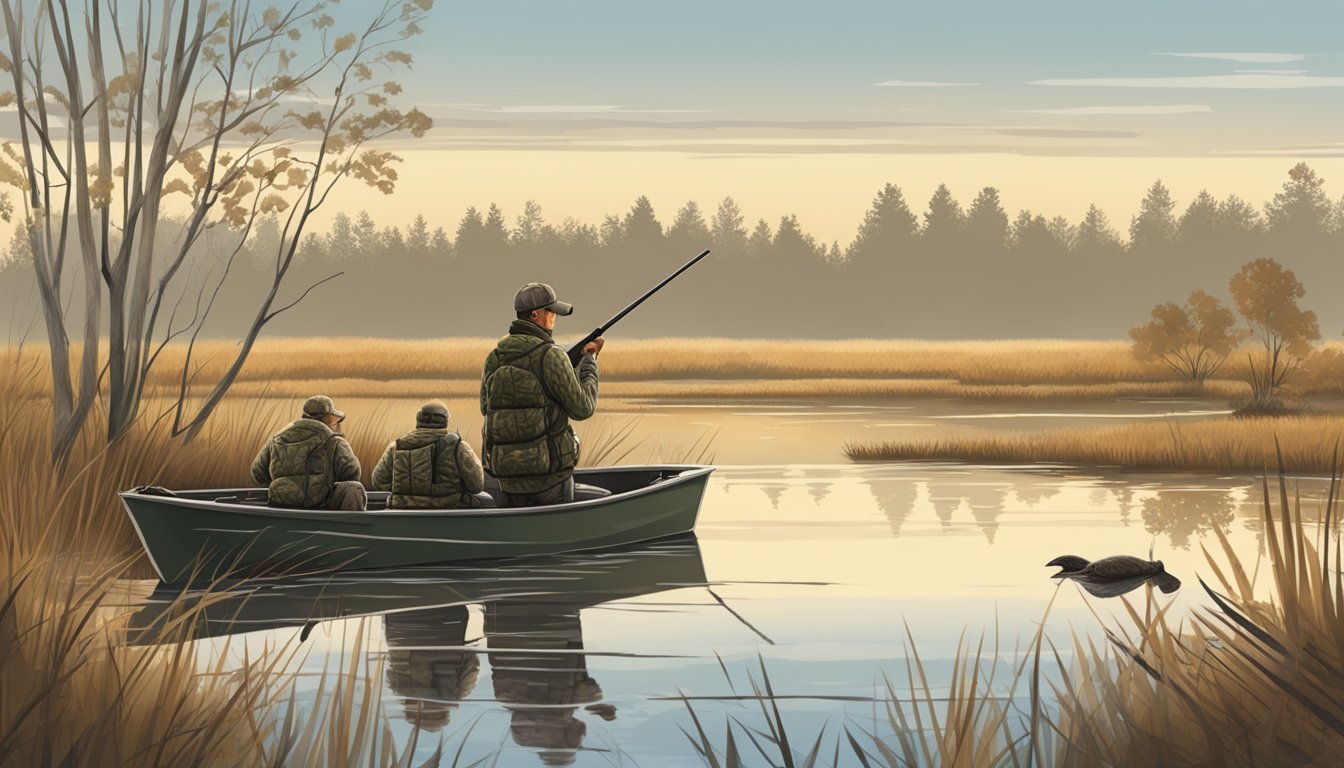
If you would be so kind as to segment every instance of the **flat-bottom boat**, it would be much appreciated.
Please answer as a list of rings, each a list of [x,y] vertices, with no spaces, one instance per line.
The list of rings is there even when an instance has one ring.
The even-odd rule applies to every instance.
[[[267,506],[265,489],[246,488],[167,492],[155,489],[139,489],[119,494],[155,570],[165,584],[208,581],[229,576],[271,576],[362,569],[381,569],[617,547],[692,532],[712,466],[668,465],[579,469],[573,475],[580,488],[573,502],[539,507],[491,509],[417,510],[387,509],[388,493],[369,492],[368,510],[357,512],[276,508]]]

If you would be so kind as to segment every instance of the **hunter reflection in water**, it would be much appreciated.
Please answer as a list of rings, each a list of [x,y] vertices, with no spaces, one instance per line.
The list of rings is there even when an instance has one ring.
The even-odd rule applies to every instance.
[[[593,602],[558,594],[520,599],[504,599],[484,604],[484,629],[495,699],[511,712],[510,733],[516,745],[538,750],[543,764],[566,765],[573,763],[586,735],[586,724],[575,715],[579,706],[609,722],[617,717],[614,705],[601,704],[602,688],[586,671],[580,610]],[[403,699],[407,721],[427,731],[440,731],[448,722],[459,701],[469,696],[477,684],[479,665],[477,651],[465,647],[468,612],[464,605],[385,615],[384,623],[389,653],[389,685]]]
[[[439,732],[449,723],[452,709],[457,708],[457,702],[469,696],[476,685],[480,665],[476,652],[465,648],[469,614],[466,606],[458,605],[440,608],[384,615],[384,630],[389,651],[387,680],[392,690],[403,698],[406,721],[426,731]]]

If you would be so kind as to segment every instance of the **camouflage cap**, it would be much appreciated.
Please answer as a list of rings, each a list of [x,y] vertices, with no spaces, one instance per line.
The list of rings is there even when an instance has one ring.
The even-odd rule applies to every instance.
[[[346,414],[336,409],[331,398],[323,395],[310,397],[305,403],[303,407],[303,414],[306,416],[319,419],[328,415],[335,416],[340,419],[344,419]]]
[[[447,427],[450,415],[449,410],[442,402],[435,401],[424,404],[417,413],[416,422],[418,427]]]
[[[573,311],[573,305],[557,300],[557,294],[549,284],[533,282],[525,285],[516,293],[514,301],[515,312],[528,312],[538,309],[548,309],[559,315],[570,315]]]

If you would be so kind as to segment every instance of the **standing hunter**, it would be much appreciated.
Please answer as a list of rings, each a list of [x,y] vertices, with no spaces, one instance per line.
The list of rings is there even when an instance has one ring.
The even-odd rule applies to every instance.
[[[594,414],[598,393],[597,357],[605,342],[601,337],[585,345],[576,370],[565,350],[556,345],[551,335],[558,315],[571,315],[573,305],[558,300],[555,291],[545,283],[528,283],[514,295],[515,320],[510,324],[509,333],[486,358],[482,374],[481,411],[485,418],[483,430],[483,458],[485,469],[499,481],[502,507],[541,506],[574,500],[573,470],[578,460],[579,445],[569,420],[585,420]]]

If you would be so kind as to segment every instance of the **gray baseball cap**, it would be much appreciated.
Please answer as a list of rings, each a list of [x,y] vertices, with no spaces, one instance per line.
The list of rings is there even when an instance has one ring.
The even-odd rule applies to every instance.
[[[525,285],[516,293],[514,301],[515,312],[528,312],[538,309],[548,309],[557,314],[567,316],[573,313],[573,305],[558,300],[556,293],[549,284],[533,282]]]
[[[329,415],[335,416],[341,419],[345,418],[346,414],[336,409],[332,400],[330,397],[320,395],[309,398],[305,403],[303,407],[303,415],[315,418],[320,418]]]

